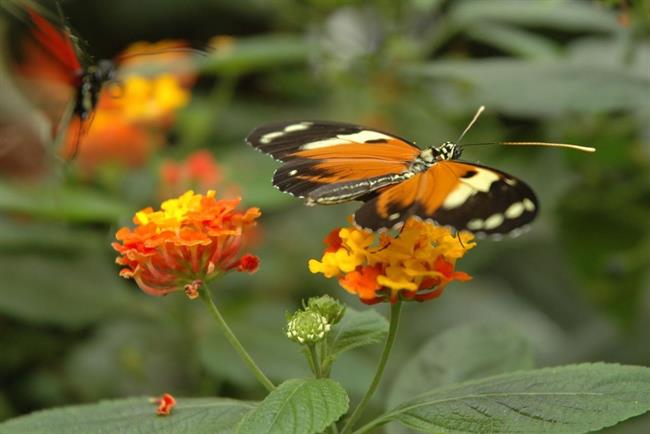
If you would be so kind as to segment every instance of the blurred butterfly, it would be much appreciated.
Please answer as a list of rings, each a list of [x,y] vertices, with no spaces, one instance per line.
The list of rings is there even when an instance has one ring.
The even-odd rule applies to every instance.
[[[458,143],[483,110],[482,106],[456,143],[446,142],[438,146],[421,149],[407,140],[388,133],[353,124],[324,121],[300,121],[272,123],[256,128],[246,139],[249,144],[283,162],[273,177],[273,184],[280,190],[304,199],[307,205],[334,204],[355,200],[365,203],[354,213],[354,221],[359,226],[373,231],[401,226],[411,216],[483,235],[516,234],[536,217],[539,209],[538,201],[532,189],[520,179],[493,168],[460,160],[462,148]],[[533,142],[498,142],[505,145],[530,145],[564,147],[590,151],[595,149],[573,145]]]
[[[14,48],[15,59],[12,63],[13,77],[32,104],[44,114],[51,126],[50,139],[56,141],[63,139],[70,125],[74,123],[80,137],[85,133],[99,100],[99,96],[103,86],[110,82],[119,83],[116,62],[120,63],[135,56],[144,56],[162,53],[143,49],[121,55],[114,60],[101,60],[94,64],[82,61],[80,52],[70,31],[66,28],[57,27],[27,2],[18,2],[19,6],[13,8],[12,15],[21,17],[26,25],[26,30]],[[164,51],[200,51],[190,49],[181,41],[172,46],[166,45]],[[161,72],[153,69],[150,73]],[[119,72],[123,76],[122,66]]]

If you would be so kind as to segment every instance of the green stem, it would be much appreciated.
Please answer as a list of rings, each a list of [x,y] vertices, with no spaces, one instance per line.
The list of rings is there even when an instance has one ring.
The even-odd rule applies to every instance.
[[[401,309],[401,300],[398,299],[394,304],[391,304],[389,329],[380,360],[373,379],[369,388],[362,399],[354,410],[341,432],[341,434],[346,434],[351,431],[353,425],[361,415],[367,405],[370,401],[381,380],[388,358],[395,340],[396,334],[398,328]]]
[[[250,369],[261,384],[270,392],[274,390],[275,386],[257,365],[249,354],[244,348],[225,321],[217,307],[211,298],[210,291],[206,283],[199,289],[200,297],[209,309],[212,315],[222,330],[226,338]]]
[[[312,369],[314,374],[316,378],[322,378],[321,364],[314,344],[307,345],[309,356],[311,360]]]

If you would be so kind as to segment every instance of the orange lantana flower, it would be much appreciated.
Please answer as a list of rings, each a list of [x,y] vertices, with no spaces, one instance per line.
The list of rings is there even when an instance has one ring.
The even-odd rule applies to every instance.
[[[363,303],[370,304],[386,301],[395,302],[400,297],[406,300],[422,301],[438,297],[448,283],[454,280],[466,281],[471,278],[467,273],[454,271],[456,260],[462,257],[466,251],[475,246],[472,234],[465,231],[453,236],[449,228],[410,218],[396,237],[384,232],[377,238],[375,234],[353,227],[335,229],[324,239],[327,247],[320,261],[313,259],[309,261],[310,272],[321,273],[328,277],[337,277],[341,286],[349,292],[357,295]]]
[[[189,298],[196,298],[199,285],[229,270],[255,272],[260,264],[256,256],[240,253],[244,238],[255,225],[260,213],[259,208],[250,208],[243,212],[235,211],[240,199],[216,200],[214,191],[209,191],[205,196],[189,191],[179,197],[163,202],[160,210],[145,208],[134,216],[135,229],[122,228],[115,234],[118,241],[113,243],[113,248],[121,254],[115,261],[125,267],[119,272],[122,277],[133,278],[142,290],[151,295],[164,295],[172,291],[185,290]]]

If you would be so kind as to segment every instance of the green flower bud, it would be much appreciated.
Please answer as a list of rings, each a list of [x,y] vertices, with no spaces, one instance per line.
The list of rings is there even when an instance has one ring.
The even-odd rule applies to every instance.
[[[322,295],[324,296],[309,298],[306,309],[319,313],[325,317],[330,325],[333,325],[339,322],[344,315],[346,307],[336,299],[328,295]]]
[[[329,331],[331,326],[328,322],[326,317],[317,312],[310,311],[298,310],[288,322],[286,333],[288,338],[301,344],[312,344],[321,341]]]

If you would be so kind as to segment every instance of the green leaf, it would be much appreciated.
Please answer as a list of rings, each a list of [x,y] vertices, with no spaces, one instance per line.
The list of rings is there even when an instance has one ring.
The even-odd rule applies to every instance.
[[[388,321],[374,310],[368,310],[361,312],[348,308],[345,315],[339,324],[334,327],[328,338],[328,345],[330,349],[330,356],[335,357],[341,353],[357,347],[382,342],[388,332]]]
[[[140,397],[100,402],[96,404],[73,406],[33,413],[29,415],[10,420],[0,425],[0,432],[16,434],[25,433],[73,434],[116,433],[129,434],[154,433],[222,434],[233,433],[235,427],[242,417],[253,407],[252,403],[220,398],[177,398],[177,404],[170,415],[165,417],[156,415],[156,406],[146,397]]]
[[[130,211],[121,203],[102,194],[87,188],[79,187],[36,185],[27,185],[21,186],[0,182],[0,210],[13,213],[23,213],[37,217],[79,222],[97,222],[114,223],[125,216],[130,215]]]
[[[483,104],[489,108],[521,116],[553,116],[571,111],[590,112],[600,112],[618,110],[650,110],[650,101],[647,97],[647,90],[650,85],[650,77],[639,75],[622,67],[611,67],[594,64],[560,61],[529,62],[507,59],[468,61],[442,61],[419,65],[406,66],[403,72],[414,77],[424,79],[433,86],[450,86],[445,80],[456,82],[457,99],[470,107],[474,107]]]
[[[593,4],[573,0],[555,1],[530,1],[492,0],[488,1],[465,1],[455,3],[455,7],[450,12],[449,17],[453,22],[462,24],[466,27],[479,26],[491,21],[539,27],[543,26],[553,29],[567,30],[572,32],[581,31],[618,31],[615,16],[604,9],[597,7]]]
[[[237,434],[244,434],[297,433],[306,434],[320,432],[335,421],[348,410],[349,399],[345,391],[336,381],[328,379],[293,379],[285,382],[272,392],[254,409],[245,416],[237,430]]]
[[[396,408],[368,424],[357,432],[364,433],[390,421],[396,421],[417,431],[437,433],[476,433],[497,432],[501,434],[516,433],[547,433],[552,434],[588,432],[608,426],[650,410],[650,368],[601,363],[575,365],[506,374],[434,390]]]
[[[474,323],[449,329],[428,341],[401,369],[391,389],[388,400],[388,407],[394,407],[408,399],[427,391],[451,384],[519,370],[529,369],[533,367],[533,356],[531,348],[521,334],[515,331],[512,325],[483,323]]]
[[[223,47],[214,51],[203,61],[200,69],[201,73],[224,74],[237,75],[288,64],[305,63],[309,54],[309,45],[304,38],[286,35],[274,35],[276,36],[254,37],[233,40],[232,45]]]

